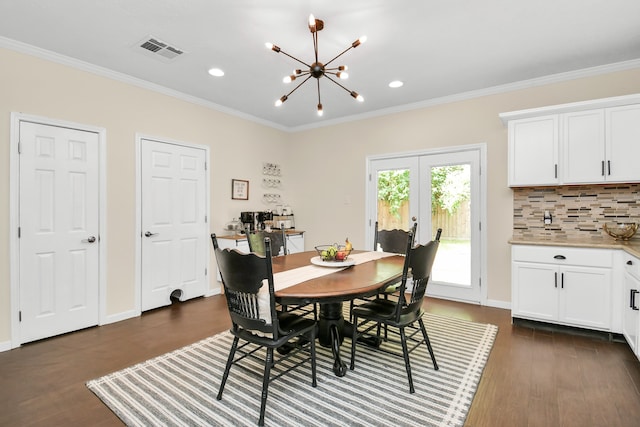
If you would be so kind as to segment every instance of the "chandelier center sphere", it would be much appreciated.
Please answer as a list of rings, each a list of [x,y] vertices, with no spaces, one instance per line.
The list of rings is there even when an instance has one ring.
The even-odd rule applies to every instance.
[[[323,64],[319,62],[316,62],[311,65],[310,69],[310,73],[313,77],[317,79],[323,76],[325,71],[325,68]]]

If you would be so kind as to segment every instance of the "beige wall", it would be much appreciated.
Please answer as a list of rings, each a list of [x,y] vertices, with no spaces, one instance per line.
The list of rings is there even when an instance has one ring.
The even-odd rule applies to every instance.
[[[296,203],[297,224],[307,231],[307,246],[337,240],[347,235],[357,248],[365,243],[363,221],[365,217],[365,158],[371,155],[438,148],[450,146],[487,143],[488,220],[487,229],[487,289],[490,302],[510,302],[510,248],[507,242],[512,235],[513,221],[513,193],[507,186],[507,131],[497,115],[503,112],[640,92],[640,69],[581,79],[468,100],[309,131],[296,135],[297,142],[289,144],[293,159],[315,159],[311,162],[298,161],[290,167],[296,178],[294,192]],[[326,179],[321,179],[332,169],[336,174],[335,185],[326,185]],[[351,198],[351,205],[343,204],[346,198]]]
[[[106,315],[111,316],[134,310],[135,256],[135,133],[209,146],[211,158],[211,231],[221,230],[224,224],[244,210],[262,210],[266,207],[255,196],[249,201],[231,201],[231,178],[248,179],[252,184],[250,190],[252,195],[259,191],[263,161],[279,161],[285,149],[289,134],[157,93],[12,51],[0,49],[0,216],[0,345],[10,339],[9,211],[9,159],[10,119],[11,111],[106,128],[107,196],[107,294]]]
[[[286,133],[167,96],[11,51],[0,49],[0,221],[0,345],[10,339],[9,248],[9,148],[10,112],[19,112],[106,128],[107,135],[107,277],[107,315],[114,315],[134,309],[135,133],[211,146],[211,231],[219,231],[225,222],[245,210],[262,210],[267,207],[259,201],[262,161],[281,163],[283,171],[283,196],[293,207],[298,228],[306,230],[306,248],[349,236],[356,247],[364,245],[365,194],[365,158],[370,155],[483,143],[488,146],[488,298],[494,301],[510,302],[509,239],[512,232],[512,192],[507,186],[507,133],[498,116],[499,112],[640,92],[640,70],[627,71],[506,93],[291,134]],[[251,180],[251,201],[230,201],[230,182],[232,178]],[[335,184],[326,186],[324,176],[332,170],[336,175]]]

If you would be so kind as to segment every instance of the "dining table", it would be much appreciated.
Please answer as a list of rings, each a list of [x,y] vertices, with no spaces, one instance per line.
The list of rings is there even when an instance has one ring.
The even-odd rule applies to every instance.
[[[318,341],[322,346],[331,348],[334,360],[333,371],[339,378],[347,373],[347,366],[340,357],[340,347],[345,336],[351,336],[353,325],[343,316],[343,302],[359,298],[376,295],[393,283],[397,283],[403,273],[404,257],[396,254],[364,251],[353,251],[348,258],[352,262],[318,262],[317,251],[309,251],[271,258],[276,286],[275,294],[277,302],[285,306],[297,306],[317,303],[319,307],[318,320]],[[289,283],[278,285],[279,278]],[[283,275],[290,276],[286,280]]]

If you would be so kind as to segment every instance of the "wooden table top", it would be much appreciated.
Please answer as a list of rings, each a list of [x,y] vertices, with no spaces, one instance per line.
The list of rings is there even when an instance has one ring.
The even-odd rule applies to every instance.
[[[376,294],[380,289],[385,287],[390,282],[401,277],[405,257],[399,256],[391,256],[381,259],[367,262],[357,265],[277,291],[275,295],[281,302],[289,304],[296,302],[326,302],[350,300],[357,297]],[[311,265],[310,259],[318,254],[314,251],[310,251],[272,258],[273,272],[276,273],[301,267]],[[364,252],[362,251],[354,251],[353,253]]]

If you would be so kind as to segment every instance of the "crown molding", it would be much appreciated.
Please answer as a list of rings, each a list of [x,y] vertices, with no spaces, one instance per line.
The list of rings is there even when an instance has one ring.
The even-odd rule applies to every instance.
[[[516,82],[442,97],[434,98],[418,102],[335,119],[312,124],[293,127],[287,127],[190,95],[125,74],[27,44],[0,36],[0,47],[12,50],[71,67],[128,84],[176,98],[187,102],[250,121],[288,133],[293,133],[394,114],[487,96],[499,94],[592,76],[640,68],[640,58],[636,59],[545,76]]]
[[[119,72],[47,50],[31,45],[0,36],[0,47],[15,51],[87,72],[103,77],[172,97],[187,102],[234,116],[283,131],[288,131],[288,129],[280,125],[224,106],[153,83]]]

